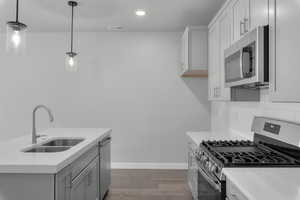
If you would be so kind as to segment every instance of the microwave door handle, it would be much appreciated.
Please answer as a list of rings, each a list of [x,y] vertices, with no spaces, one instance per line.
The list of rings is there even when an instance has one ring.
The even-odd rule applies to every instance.
[[[240,52],[240,78],[243,78],[243,49],[241,49]]]

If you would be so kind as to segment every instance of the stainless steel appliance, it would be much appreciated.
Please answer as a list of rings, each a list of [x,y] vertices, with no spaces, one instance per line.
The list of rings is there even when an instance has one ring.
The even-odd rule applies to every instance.
[[[100,185],[100,192],[99,197],[100,195],[100,200],[103,200],[107,193],[108,193],[111,182],[111,150],[110,152],[111,146],[111,137],[108,137],[106,138],[100,142]]]
[[[252,130],[254,133],[254,141],[203,141],[200,145],[197,157],[198,163],[198,182],[197,186],[198,188],[197,199],[201,200],[205,199],[220,200],[226,200],[226,178],[222,174],[222,169],[227,167],[300,167],[300,149],[299,145],[300,139],[300,124],[293,123],[279,120],[261,117],[255,117],[252,126]]]
[[[225,64],[225,87],[243,86],[254,87],[260,86],[264,86],[268,85],[269,79],[269,27],[267,26],[262,27],[258,27],[245,35],[238,41],[229,48],[225,50],[224,60]]]

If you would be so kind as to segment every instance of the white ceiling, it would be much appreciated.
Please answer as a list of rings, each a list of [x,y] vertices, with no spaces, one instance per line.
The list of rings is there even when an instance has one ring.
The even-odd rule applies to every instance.
[[[123,26],[126,31],[177,31],[182,30],[187,25],[207,25],[217,11],[226,0],[79,0],[79,6],[75,11],[75,25],[78,31],[106,31],[108,26]],[[69,29],[70,15],[71,10],[67,5],[67,0],[20,0],[20,21],[28,25],[30,31],[66,31]],[[0,29],[5,30],[5,23],[10,20],[14,20],[15,16],[15,0],[0,0]],[[134,11],[139,8],[147,10],[147,17],[139,18],[134,15]]]

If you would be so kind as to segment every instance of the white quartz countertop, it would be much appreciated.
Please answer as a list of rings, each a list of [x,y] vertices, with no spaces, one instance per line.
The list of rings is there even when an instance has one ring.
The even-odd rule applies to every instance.
[[[39,143],[44,143],[49,140],[56,138],[82,138],[85,140],[80,143],[63,152],[49,153],[24,153],[23,150],[28,148],[32,146],[31,141],[31,135],[28,135],[5,141],[0,143],[0,173],[23,173],[46,174],[52,174],[56,173],[68,165],[76,159],[90,148],[106,137],[111,134],[111,129],[83,128],[54,128],[38,133],[42,135],[47,135],[37,140],[39,145]]]
[[[223,173],[226,177],[228,179],[250,200],[300,200],[300,168],[224,168]]]

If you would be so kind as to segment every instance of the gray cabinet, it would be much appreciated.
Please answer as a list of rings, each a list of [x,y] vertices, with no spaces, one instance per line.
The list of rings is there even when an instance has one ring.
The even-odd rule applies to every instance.
[[[98,199],[98,194],[99,196],[98,189],[99,181],[98,177],[99,171],[99,161],[98,156],[90,163],[78,174],[72,180],[72,166],[68,167],[58,174],[57,177],[56,199],[61,200],[94,200]]]
[[[100,143],[100,167],[100,200],[102,200],[105,196],[109,189],[109,187],[111,183],[111,137],[107,137],[101,142]]]
[[[97,157],[73,180],[72,180],[70,188],[70,194],[71,200],[94,200],[98,199],[98,181],[99,165],[99,161],[98,157]]]
[[[94,146],[68,166],[59,172],[56,176],[56,200],[94,200],[98,199],[99,195],[99,155],[98,146]]]
[[[97,144],[88,149],[78,158],[56,174],[0,174],[0,196],[10,200],[20,199],[25,200],[100,200],[108,190],[111,183],[110,165],[111,159],[110,155],[111,149],[111,137],[106,137],[99,145]]]
[[[194,143],[190,142],[188,145],[188,170],[187,174],[188,184],[192,193],[193,199],[198,199],[198,167],[196,157],[197,147]]]
[[[60,172],[57,176],[57,184],[56,192],[57,190],[56,200],[102,200],[105,195],[109,189],[111,182],[111,138],[110,136],[103,139],[98,145],[93,147],[67,167]]]

